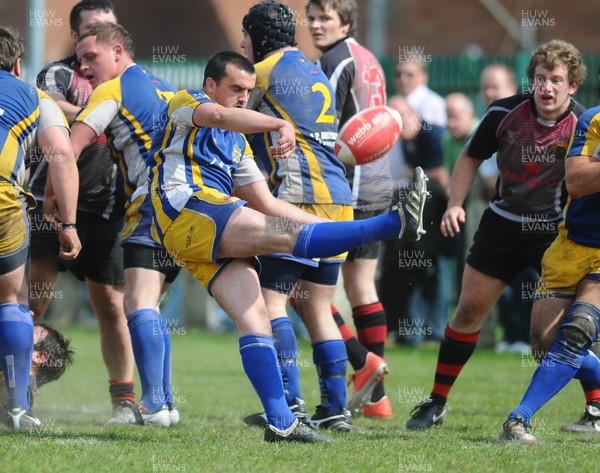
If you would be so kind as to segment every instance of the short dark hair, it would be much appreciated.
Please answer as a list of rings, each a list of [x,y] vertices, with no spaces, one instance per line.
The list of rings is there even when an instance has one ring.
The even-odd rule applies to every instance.
[[[133,60],[134,56],[134,46],[132,38],[128,31],[122,25],[111,23],[94,23],[87,32],[79,37],[79,42],[90,36],[95,36],[97,42],[112,46],[118,43],[122,45],[124,50],[125,50]]]
[[[23,58],[26,52],[26,48],[23,40],[19,32],[11,26],[0,26],[0,69],[11,73],[18,59]]]
[[[253,65],[245,56],[233,51],[223,51],[215,54],[209,59],[205,67],[203,85],[204,87],[208,78],[211,78],[216,82],[217,86],[226,75],[226,69],[229,64],[239,69],[252,74],[255,74],[255,69]]]
[[[45,361],[37,365],[36,381],[39,388],[49,382],[56,380],[62,376],[66,370],[73,362],[74,351],[70,349],[70,340],[65,338],[62,334],[52,327],[43,323],[38,323],[35,325],[46,329],[46,335],[37,342],[34,346],[34,350],[41,354],[45,357]]]
[[[357,20],[357,5],[356,0],[309,0],[306,5],[305,9],[307,13],[311,5],[318,7],[323,11],[327,6],[337,12],[340,18],[342,26],[350,24],[348,36],[356,36]]]
[[[82,22],[81,13],[85,11],[94,11],[98,10],[107,13],[115,13],[112,3],[108,0],[82,0],[73,7],[70,14],[70,28],[76,32],[79,33],[79,28]]]

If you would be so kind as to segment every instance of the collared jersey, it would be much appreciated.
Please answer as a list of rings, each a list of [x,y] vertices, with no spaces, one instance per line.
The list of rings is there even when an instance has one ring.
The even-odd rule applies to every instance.
[[[27,152],[37,138],[37,134],[52,126],[61,126],[68,130],[68,125],[62,112],[53,100],[44,92],[27,84],[6,71],[0,71],[0,178],[12,184],[18,189],[22,190],[24,183],[26,167],[28,165]]]
[[[567,205],[564,225],[567,230],[567,237],[571,240],[582,245],[596,247],[600,247],[600,193],[595,193],[575,199],[570,196]],[[569,152],[567,157],[576,156],[588,156],[600,161],[600,105],[586,111],[578,120]]]
[[[336,98],[336,111],[340,128],[354,115],[364,109],[377,106],[385,105],[387,100],[386,91],[385,75],[381,65],[374,55],[360,44],[351,36],[338,42],[325,52],[317,62],[331,82]],[[387,155],[373,162],[361,166],[347,167],[346,176],[352,189],[353,205],[356,209],[366,211],[386,209],[389,205],[392,193],[392,182]]]
[[[118,181],[127,197],[132,201],[138,196],[148,192],[148,168],[150,161],[149,153],[153,136],[157,131],[156,123],[164,106],[174,94],[176,90],[172,85],[137,64],[132,64],[118,77],[99,85],[92,93],[86,105],[76,117],[76,122],[84,123],[92,128],[98,136],[106,131],[108,142],[119,171]]]
[[[103,132],[87,146],[82,151],[77,162],[79,177],[78,210],[101,216],[107,219],[122,218],[124,211],[124,197],[122,192],[117,188],[116,181],[117,172],[107,140],[106,136]],[[49,64],[38,74],[37,81],[39,87],[55,100],[61,100],[82,108],[93,91],[91,84],[81,71],[76,56],[72,55],[59,61]],[[42,200],[47,177],[47,163],[40,152],[32,161],[30,172],[29,185],[30,190],[38,200]]]
[[[490,158],[496,151],[499,173],[496,188],[496,193],[490,204],[491,210],[503,217],[515,222],[543,222],[560,220],[566,197],[563,190],[564,176],[564,160],[578,117],[585,109],[572,99],[566,112],[554,123],[546,122],[536,115],[533,96],[525,95],[518,95],[495,101],[489,106],[479,126],[464,146],[470,156],[482,160]]]
[[[192,119],[194,108],[213,101],[202,90],[181,90],[174,96],[169,105],[164,107],[157,127],[160,131],[156,135],[151,153],[154,159],[151,172],[153,195],[159,195],[162,212],[173,222],[194,192],[202,191],[210,193],[214,192],[216,196],[231,196],[237,186],[242,186],[264,179],[254,161],[251,149],[243,135],[218,128],[196,127]],[[165,225],[162,221],[158,223],[161,227]]]
[[[250,135],[248,139],[260,168],[267,174],[270,188],[275,196],[291,203],[352,205],[352,200],[348,183],[345,178],[345,167],[336,157],[333,150],[338,133],[335,104],[335,94],[324,72],[297,50],[285,50],[275,54],[255,65],[257,76],[256,88],[248,106],[270,116],[285,119],[293,125],[296,131],[296,150],[288,159],[276,160],[269,151],[269,147],[276,144],[278,137],[276,131]]]

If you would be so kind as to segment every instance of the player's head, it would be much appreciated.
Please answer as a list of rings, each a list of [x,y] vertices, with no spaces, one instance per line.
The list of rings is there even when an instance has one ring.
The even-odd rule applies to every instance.
[[[15,28],[11,27],[0,26],[0,69],[15,74],[18,78],[21,74],[21,60],[24,56],[26,52],[25,44],[20,34]]]
[[[579,85],[585,78],[587,70],[580,53],[573,45],[561,40],[553,40],[541,45],[533,54],[527,68],[527,76],[530,84],[533,88],[534,98],[537,112],[541,118],[552,121],[560,117],[568,108],[571,96],[575,94]]]
[[[87,32],[80,36],[76,48],[76,52],[81,65],[81,70],[94,88],[107,81],[117,77],[133,62],[134,48],[131,36],[121,25],[110,23],[94,23]]]
[[[515,74],[511,68],[505,64],[499,63],[495,63],[487,66],[483,69],[480,75],[480,91],[486,106],[495,100],[515,95],[517,91],[517,86]]]
[[[255,87],[256,77],[254,67],[250,60],[238,53],[230,51],[225,51],[214,54],[208,61],[205,68],[203,86],[205,91],[213,101],[225,107],[233,107],[244,108],[248,101],[250,90]]]
[[[82,0],[73,7],[70,14],[70,21],[71,35],[75,43],[78,41],[79,36],[87,32],[91,25],[95,23],[102,22],[117,23],[117,20],[112,3],[108,0]]]
[[[244,17],[242,22],[243,30],[243,37],[240,46],[250,61],[254,63],[260,62],[271,52],[290,46],[295,46],[295,28],[293,12],[287,5],[273,2],[255,4]]]
[[[38,387],[55,380],[61,377],[69,366],[73,363],[73,356],[74,352],[70,349],[70,340],[66,339],[62,334],[50,326],[42,323],[37,323],[34,329],[34,351],[32,357],[32,368],[35,374]]]
[[[421,128],[421,118],[417,112],[412,108],[405,97],[400,95],[395,95],[390,97],[387,105],[399,112],[402,118],[402,139],[405,141],[411,141],[416,138]]]
[[[458,140],[466,139],[471,132],[475,121],[475,112],[473,104],[469,97],[462,93],[453,93],[446,96],[447,129],[450,135],[454,138]]]
[[[349,36],[353,36],[356,34],[357,12],[357,5],[355,0],[309,0],[306,6],[306,12],[313,45],[321,51],[325,51],[339,41]]]
[[[395,65],[394,72],[394,85],[397,92],[402,95],[406,96],[408,95],[421,85],[426,85],[428,82],[428,75],[426,63],[421,61],[400,61]]]

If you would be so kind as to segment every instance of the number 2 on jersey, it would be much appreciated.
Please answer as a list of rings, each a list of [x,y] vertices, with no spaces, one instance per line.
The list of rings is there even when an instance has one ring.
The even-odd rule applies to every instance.
[[[316,82],[311,88],[312,91],[322,93],[324,101],[323,106],[319,115],[315,122],[318,123],[335,123],[335,116],[327,113],[331,104],[331,95],[329,89],[325,84],[321,82]]]

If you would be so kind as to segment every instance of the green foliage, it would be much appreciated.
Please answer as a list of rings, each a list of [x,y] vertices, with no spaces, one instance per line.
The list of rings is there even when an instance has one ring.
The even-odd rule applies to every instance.
[[[193,329],[173,336],[174,392],[182,417],[180,425],[167,429],[132,426],[106,427],[102,424],[110,415],[107,376],[101,360],[97,333],[92,329],[73,328],[68,330],[77,353],[76,362],[60,381],[45,386],[37,399],[34,411],[45,423],[34,431],[11,432],[0,428],[0,470],[14,472],[227,472],[392,472],[415,471],[444,472],[543,472],[596,471],[598,455],[598,437],[575,436],[560,431],[561,424],[575,420],[583,411],[583,397],[577,383],[572,383],[543,409],[533,420],[533,433],[544,443],[534,447],[501,444],[496,441],[499,430],[507,414],[519,401],[533,372],[533,361],[526,356],[477,351],[461,375],[452,393],[446,425],[425,432],[408,432],[403,427],[413,406],[430,392],[437,355],[436,347],[390,349],[386,357],[392,371],[385,386],[395,409],[391,420],[355,419],[354,433],[333,435],[338,442],[327,445],[274,445],[263,442],[261,430],[247,427],[241,422],[244,415],[260,410],[260,404],[244,374],[238,352],[237,336],[208,334]],[[301,340],[299,358],[304,394],[310,411],[318,404],[319,393],[309,344]]]

